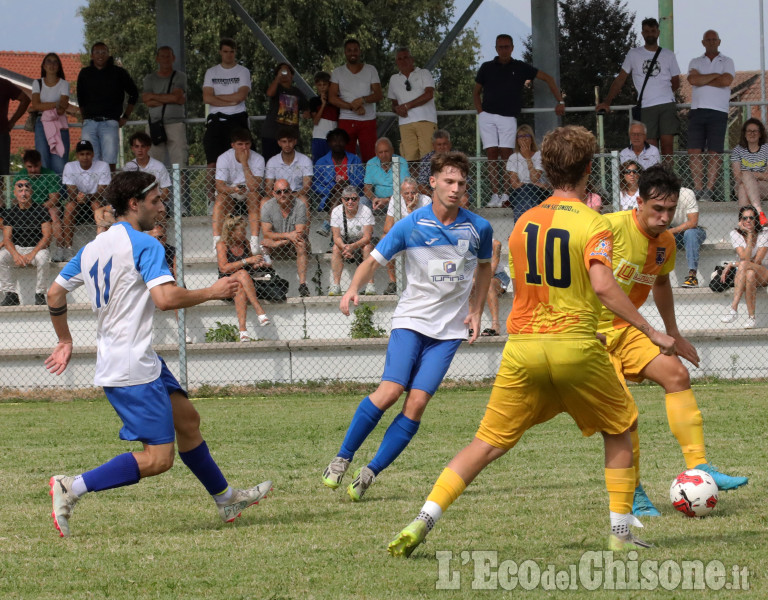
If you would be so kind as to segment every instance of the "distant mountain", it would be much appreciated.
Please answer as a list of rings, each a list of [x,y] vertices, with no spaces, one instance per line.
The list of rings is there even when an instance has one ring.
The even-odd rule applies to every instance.
[[[531,32],[531,28],[507,8],[495,0],[485,0],[474,14],[466,26],[476,28],[481,45],[481,49],[478,62],[490,60],[496,55],[495,48],[495,37],[501,33],[506,33],[512,36],[515,46],[513,58],[522,59],[523,41]],[[455,15],[456,21],[463,14],[471,0],[455,0]],[[516,3],[522,6],[524,10],[529,11],[528,5],[524,4],[525,0],[520,0]]]

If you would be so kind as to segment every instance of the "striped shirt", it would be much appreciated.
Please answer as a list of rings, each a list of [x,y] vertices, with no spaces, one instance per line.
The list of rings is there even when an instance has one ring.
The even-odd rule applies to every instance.
[[[738,162],[742,171],[764,172],[768,163],[768,143],[760,146],[757,152],[751,152],[739,144],[731,151],[731,162],[734,163]]]

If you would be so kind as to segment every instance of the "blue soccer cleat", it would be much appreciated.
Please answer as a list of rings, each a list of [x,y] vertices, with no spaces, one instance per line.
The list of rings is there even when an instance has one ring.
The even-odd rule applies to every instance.
[[[706,473],[711,475],[719,489],[725,491],[736,489],[748,483],[748,478],[739,476],[729,476],[718,471],[715,467],[708,463],[703,463],[693,468],[707,472]]]
[[[643,488],[642,484],[638,483],[634,493],[634,497],[632,511],[633,516],[644,516],[653,517],[660,516],[660,513],[647,496]]]

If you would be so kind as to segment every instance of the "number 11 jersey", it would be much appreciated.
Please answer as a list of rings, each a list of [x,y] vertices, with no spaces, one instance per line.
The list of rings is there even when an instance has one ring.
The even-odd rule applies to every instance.
[[[526,212],[518,220],[509,239],[510,274],[515,280],[515,293],[512,310],[507,320],[507,329],[509,334],[561,334],[594,337],[601,305],[591,285],[588,271],[591,261],[596,260],[611,268],[612,260],[613,236],[607,219],[578,200],[552,197]]]

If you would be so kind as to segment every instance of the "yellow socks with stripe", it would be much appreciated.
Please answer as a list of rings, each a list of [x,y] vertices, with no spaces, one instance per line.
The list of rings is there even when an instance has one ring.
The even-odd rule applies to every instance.
[[[638,427],[634,431],[630,431],[630,435],[632,443],[633,455],[633,466],[635,474],[635,488],[640,484],[640,448]]]
[[[636,486],[635,471],[633,467],[619,469],[605,468],[605,480],[606,486],[609,496],[609,505],[611,513],[626,514],[631,513],[634,491]]]
[[[460,476],[451,469],[446,467],[439,477],[434,486],[417,518],[418,519],[426,522],[428,533],[432,529],[435,523],[442,515],[443,511],[447,509],[463,492],[466,488],[466,484]]]
[[[704,442],[703,425],[703,419],[692,390],[688,389],[680,392],[670,393],[665,396],[667,416],[670,428],[679,443],[686,462],[686,467],[690,469],[707,462]]]

